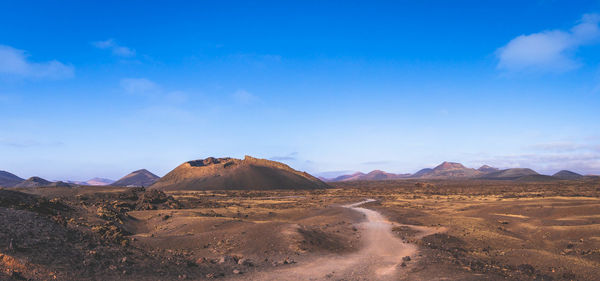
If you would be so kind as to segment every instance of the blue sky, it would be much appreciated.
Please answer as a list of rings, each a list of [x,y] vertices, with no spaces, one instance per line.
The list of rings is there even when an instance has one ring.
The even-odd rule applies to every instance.
[[[24,177],[36,175],[53,180],[63,179],[82,180],[97,176],[116,179],[133,170],[145,168],[162,175],[184,161],[212,156],[242,157],[246,154],[283,161],[295,168],[317,174],[332,175],[347,171],[366,171],[381,169],[392,172],[413,172],[446,160],[461,162],[468,166],[529,167],[547,174],[566,168],[577,172],[600,174],[600,1],[522,1],[332,1],[212,2],[98,1],[2,1],[0,9],[0,168]]]

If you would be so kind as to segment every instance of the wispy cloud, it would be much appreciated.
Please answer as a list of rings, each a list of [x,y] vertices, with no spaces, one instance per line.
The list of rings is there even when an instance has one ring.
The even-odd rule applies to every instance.
[[[56,141],[48,142],[44,142],[36,140],[28,139],[3,138],[0,138],[0,145],[5,146],[7,146],[17,148],[27,148],[31,147],[48,146],[59,146],[64,144],[61,142]]]
[[[572,154],[560,153],[537,154],[535,153],[497,156],[490,159],[486,159],[484,163],[490,163],[494,166],[502,167],[506,168],[511,167],[523,167],[532,168],[537,171],[543,173],[550,174],[560,170],[566,169],[585,174],[600,174],[600,153],[586,152]]]
[[[152,95],[156,94],[161,91],[161,90],[158,84],[146,78],[123,78],[120,82],[121,88],[126,92],[130,94],[147,95]]]
[[[369,161],[360,163],[361,165],[374,166],[388,165],[393,163],[393,161],[383,160],[379,161]]]
[[[583,151],[587,151],[596,152],[600,153],[600,144],[585,144],[570,142],[552,142],[548,143],[543,143],[530,146],[532,149],[541,151],[552,152],[566,152]]]
[[[186,92],[180,91],[174,91],[170,92],[165,95],[165,99],[169,102],[175,104],[180,104],[185,103],[188,99],[188,95]]]
[[[124,57],[132,57],[136,55],[136,51],[135,50],[128,47],[117,44],[117,42],[113,39],[108,39],[104,41],[100,41],[92,42],[92,45],[100,49],[106,49],[111,51],[113,55]]]
[[[346,175],[355,173],[357,171],[349,170],[339,170],[335,171],[328,171],[315,173],[316,176],[321,177],[328,179],[331,179],[342,175]]]
[[[297,160],[298,154],[298,152],[293,152],[283,156],[274,156],[268,159],[275,161],[293,161]]]
[[[498,58],[498,69],[511,72],[564,72],[578,68],[580,64],[575,57],[575,53],[580,46],[598,43],[600,38],[600,29],[598,25],[600,21],[600,15],[596,14],[586,14],[569,30],[549,30],[527,35],[521,35],[513,39],[495,52]]]
[[[253,94],[242,89],[240,89],[235,92],[234,91],[233,98],[234,98],[236,102],[243,104],[251,104],[256,102],[259,100],[258,97]]]
[[[165,89],[157,83],[149,79],[145,78],[124,78],[120,80],[120,86],[123,91],[128,94],[143,96],[150,98],[155,98],[159,100],[161,104],[170,104],[172,105],[185,103],[188,99],[188,95],[186,92],[177,90],[173,91],[169,91]]]
[[[171,91],[164,87],[158,83],[146,78],[122,78],[119,84],[124,93],[142,97],[143,102],[146,106],[135,113],[135,118],[132,119],[156,122],[188,122],[193,121],[198,122],[197,116],[192,111],[186,110],[184,106],[188,98],[188,94],[183,91]]]
[[[56,60],[54,60],[43,62],[33,62],[28,59],[29,55],[23,50],[16,49],[12,47],[4,45],[0,45],[0,75],[8,75],[28,78],[47,79],[62,79],[74,77],[74,66],[66,65]]]
[[[571,170],[581,173],[600,174],[600,145],[592,143],[585,143],[562,141],[564,142],[556,142],[542,143],[529,146],[523,153],[518,153],[506,155],[485,156],[477,162],[484,163],[503,168],[516,167],[523,167],[532,168],[536,171],[549,174],[564,169]]]

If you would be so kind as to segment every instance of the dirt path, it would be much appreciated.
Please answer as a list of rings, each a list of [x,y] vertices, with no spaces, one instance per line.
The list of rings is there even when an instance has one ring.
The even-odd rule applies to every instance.
[[[358,252],[346,255],[329,255],[317,258],[310,262],[282,268],[267,272],[262,272],[241,278],[251,280],[397,280],[402,271],[402,258],[410,255],[413,259],[418,247],[413,244],[405,243],[394,235],[391,230],[394,225],[377,212],[369,209],[358,207],[363,204],[375,201],[371,199],[357,203],[343,206],[359,212],[365,215],[366,221],[357,225],[361,231],[362,247]]]

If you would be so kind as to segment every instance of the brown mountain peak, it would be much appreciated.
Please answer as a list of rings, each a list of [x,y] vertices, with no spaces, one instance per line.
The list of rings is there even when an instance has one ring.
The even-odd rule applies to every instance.
[[[446,170],[461,169],[465,169],[465,168],[462,164],[454,162],[450,162],[444,161],[444,162],[434,168],[434,171]]]

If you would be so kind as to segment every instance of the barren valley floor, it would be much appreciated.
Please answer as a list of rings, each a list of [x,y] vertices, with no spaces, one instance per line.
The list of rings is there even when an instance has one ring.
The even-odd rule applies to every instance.
[[[241,191],[150,191],[139,189],[106,187],[11,189],[0,190],[0,279],[71,280],[198,280],[210,279],[243,280],[596,280],[600,274],[600,186],[598,181],[516,182],[507,181],[401,181],[336,183],[333,189],[311,190]]]

